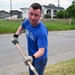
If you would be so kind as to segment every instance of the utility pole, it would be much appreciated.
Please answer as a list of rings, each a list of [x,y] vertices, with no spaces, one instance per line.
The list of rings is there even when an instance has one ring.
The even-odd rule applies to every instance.
[[[59,1],[59,0],[58,1],[58,8],[60,6]]]
[[[10,8],[11,20],[12,18],[12,0],[10,0]]]

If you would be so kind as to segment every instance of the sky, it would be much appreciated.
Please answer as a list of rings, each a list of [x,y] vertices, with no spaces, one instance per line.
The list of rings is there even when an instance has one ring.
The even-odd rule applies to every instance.
[[[49,3],[56,5],[54,6],[58,6],[58,0],[0,0],[0,10],[10,11],[11,7],[10,6],[10,1],[12,1],[12,10],[20,10],[20,8],[27,7],[29,7],[32,3],[37,2],[41,4],[42,5],[46,5],[51,4]],[[73,0],[59,0],[59,2],[60,6],[64,8],[65,9],[69,7],[72,3]]]

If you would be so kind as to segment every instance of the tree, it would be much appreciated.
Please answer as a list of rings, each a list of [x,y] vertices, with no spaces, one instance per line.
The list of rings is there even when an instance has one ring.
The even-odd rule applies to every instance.
[[[50,3],[50,4],[47,5],[49,6],[55,6],[55,5]]]
[[[57,12],[57,17],[59,18],[63,18],[64,16],[64,11],[63,10],[59,10],[61,11]]]
[[[75,0],[73,0],[72,3],[73,4],[75,4]]]
[[[51,18],[51,15],[47,14],[46,15],[45,13],[44,18]]]
[[[69,18],[68,12],[65,10],[64,13],[63,18]]]
[[[69,18],[75,18],[75,4],[73,4],[67,8],[66,11],[68,14]]]

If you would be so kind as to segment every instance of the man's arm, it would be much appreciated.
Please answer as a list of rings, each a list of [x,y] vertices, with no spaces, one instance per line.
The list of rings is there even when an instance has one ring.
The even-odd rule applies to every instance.
[[[24,29],[21,25],[17,30],[15,34],[14,34],[12,39],[12,43],[16,45],[17,44],[19,43],[18,38],[20,34],[24,31]]]
[[[34,55],[35,58],[37,58],[41,57],[44,53],[44,48],[39,48],[38,50]]]
[[[15,34],[20,35],[24,30],[24,29],[21,25],[17,30]]]
[[[41,57],[44,53],[44,48],[39,48],[38,50],[34,55],[26,57],[26,59],[24,61],[25,64],[28,65],[27,62],[30,61],[32,63],[34,59]]]

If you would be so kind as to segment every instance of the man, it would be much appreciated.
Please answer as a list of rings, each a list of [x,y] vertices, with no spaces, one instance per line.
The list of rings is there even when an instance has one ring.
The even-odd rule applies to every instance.
[[[14,35],[12,41],[14,44],[19,43],[18,40],[18,36],[23,32],[21,31],[25,30],[27,39],[28,47],[28,51],[29,55],[26,59],[25,61],[24,59],[24,61],[27,66],[27,62],[30,61],[35,68],[39,75],[44,75],[44,70],[47,63],[47,55],[48,49],[47,51],[48,45],[48,39],[47,38],[48,32],[46,28],[42,22],[40,20],[41,15],[42,11],[42,6],[38,3],[33,3],[30,7],[28,13],[28,19],[24,20],[24,21],[20,27],[19,27],[17,31]],[[30,75],[34,75],[32,71],[29,69],[29,71]]]

